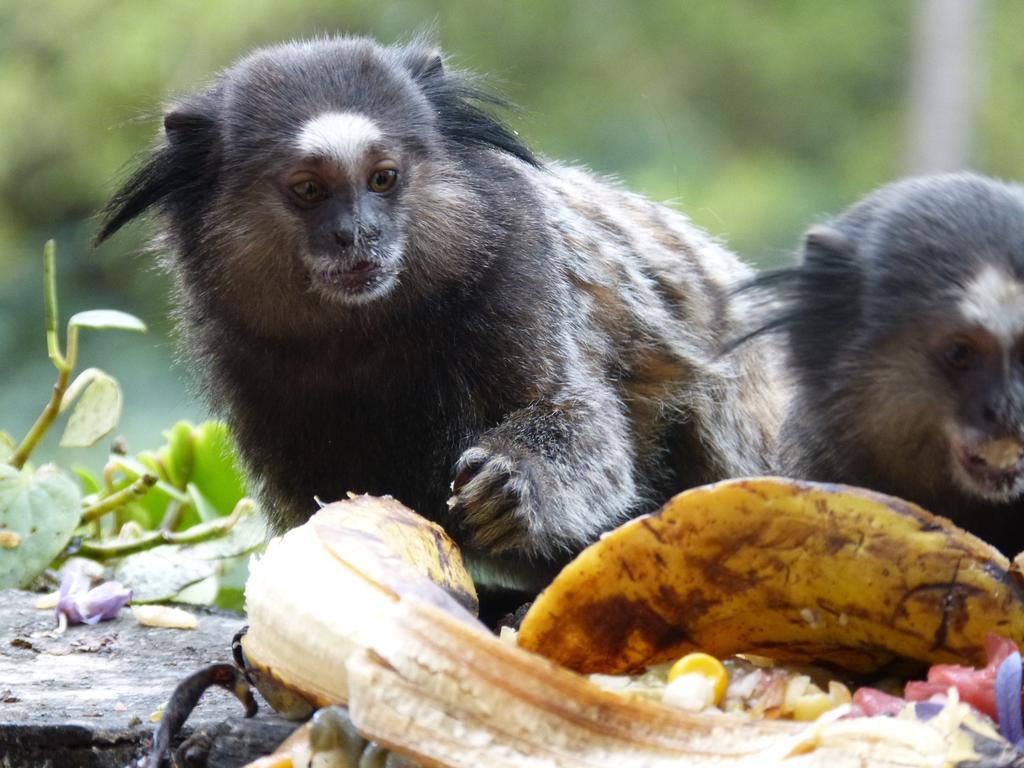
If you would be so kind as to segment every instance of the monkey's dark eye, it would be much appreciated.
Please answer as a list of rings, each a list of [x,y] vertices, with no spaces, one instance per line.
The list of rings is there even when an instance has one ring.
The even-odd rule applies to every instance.
[[[294,195],[301,201],[308,204],[314,204],[320,202],[325,199],[327,195],[326,190],[322,185],[312,179],[308,179],[292,185],[291,190]]]
[[[394,187],[398,177],[398,173],[397,169],[391,168],[377,169],[371,174],[368,180],[368,187],[373,193],[382,194],[388,192]]]
[[[945,354],[945,359],[948,365],[957,370],[964,370],[968,368],[975,359],[976,353],[974,346],[966,340],[959,339],[951,341],[946,349]]]

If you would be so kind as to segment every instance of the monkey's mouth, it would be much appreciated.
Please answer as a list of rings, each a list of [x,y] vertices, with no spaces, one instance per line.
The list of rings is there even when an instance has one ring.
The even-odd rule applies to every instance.
[[[310,275],[314,288],[334,299],[350,302],[363,302],[384,294],[394,282],[394,272],[388,266],[378,261],[369,259],[358,259],[342,262],[332,259],[319,259],[311,266]]]
[[[376,282],[381,271],[381,266],[368,260],[363,259],[341,268],[330,270],[327,276],[330,282],[350,290],[361,290]]]
[[[1003,438],[968,442],[956,441],[952,447],[962,485],[975,494],[993,501],[1006,501],[1024,491],[1024,444],[1016,438]]]

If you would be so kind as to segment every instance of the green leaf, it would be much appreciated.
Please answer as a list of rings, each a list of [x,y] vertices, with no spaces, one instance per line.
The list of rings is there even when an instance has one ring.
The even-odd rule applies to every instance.
[[[201,521],[206,522],[222,517],[217,508],[211,504],[195,484],[189,483],[187,487],[187,491],[192,501],[194,507]]]
[[[138,501],[133,501],[122,507],[117,514],[117,524],[122,525],[129,522],[133,522],[145,529],[152,529],[156,527],[162,518],[162,508],[157,512],[152,512],[149,506]],[[157,491],[152,490],[142,498],[145,502]]]
[[[116,428],[120,418],[122,407],[122,395],[120,387],[114,378],[95,370],[89,383],[75,405],[60,442],[60,447],[90,447]]]
[[[193,438],[194,426],[186,421],[180,421],[164,434],[169,444],[161,452],[164,464],[169,480],[176,488],[185,489],[191,478],[194,461]]]
[[[244,588],[249,576],[249,565],[251,558],[248,554],[222,561],[222,573],[219,579],[219,590],[213,604],[221,608],[242,613],[244,612]]]
[[[236,587],[227,587],[221,586],[213,604],[220,609],[240,613],[244,613],[245,599],[244,589]]]
[[[220,589],[220,580],[218,576],[212,576],[204,580],[193,584],[189,586],[174,596],[173,601],[175,602],[198,605],[208,605],[213,604],[216,599]],[[217,569],[219,574],[220,568]]]
[[[69,320],[68,325],[69,329],[73,327],[96,329],[115,329],[140,332],[145,332],[147,328],[144,322],[131,314],[116,310],[90,310],[75,314]]]
[[[145,529],[152,529],[158,526],[163,519],[169,504],[174,501],[188,505],[192,503],[186,493],[180,491],[164,480],[158,480],[155,486],[145,495],[131,504],[132,509],[122,519],[136,519]],[[140,454],[137,458],[115,455],[109,456],[109,462],[124,478],[116,482],[111,491],[120,490],[142,475],[149,473],[159,477],[167,477],[162,467],[150,454]],[[140,519],[139,510],[144,510],[145,517]]]
[[[134,590],[133,601],[149,602],[176,598],[183,590],[227,571],[236,571],[230,586],[242,587],[247,571],[236,563],[236,559],[243,559],[264,546],[268,535],[263,519],[254,508],[242,512],[238,520],[225,535],[192,544],[168,544],[122,558],[114,570],[114,577]],[[220,584],[207,584],[202,587],[206,596],[203,602],[212,602]],[[213,523],[200,524],[207,526],[222,526],[224,521],[218,517]]]
[[[6,541],[0,548],[0,588],[17,588],[27,586],[66,546],[79,520],[81,511],[81,496],[76,484],[52,465],[45,465],[34,472],[19,470],[5,464],[0,464],[0,532],[4,532]]]
[[[81,484],[83,489],[86,494],[94,494],[98,493],[102,490],[102,486],[100,482],[90,471],[83,467],[79,466],[74,466],[73,471],[78,478]]]
[[[223,422],[209,421],[194,428],[192,442],[194,462],[192,469],[191,481],[222,516],[230,514],[239,500],[246,495],[243,476],[233,438],[227,426]]]
[[[169,476],[161,460],[152,451],[144,451],[136,455],[135,460],[127,457],[121,459],[113,460],[117,466],[125,471],[129,470],[138,474],[142,474],[146,471],[156,476],[162,481],[169,482]]]
[[[218,571],[218,564],[214,561],[184,556],[180,545],[166,545],[124,557],[114,569],[114,579],[132,588],[134,602],[151,602],[170,599],[188,587],[216,575]]]

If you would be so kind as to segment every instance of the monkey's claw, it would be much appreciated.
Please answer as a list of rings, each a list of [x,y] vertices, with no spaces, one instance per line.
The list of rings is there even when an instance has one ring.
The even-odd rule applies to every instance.
[[[537,516],[535,508],[540,498],[536,488],[536,470],[530,458],[507,451],[493,451],[481,446],[475,446],[463,452],[455,467],[451,507],[456,523],[469,533],[468,540],[471,545],[498,552],[522,545],[528,541],[530,524]]]

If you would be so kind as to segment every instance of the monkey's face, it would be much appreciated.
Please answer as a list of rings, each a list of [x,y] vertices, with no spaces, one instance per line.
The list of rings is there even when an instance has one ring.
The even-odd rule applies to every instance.
[[[446,179],[457,174],[444,173],[436,117],[414,74],[432,60],[428,51],[409,54],[383,49],[363,39],[294,45],[260,52],[223,75],[215,89],[199,97],[213,113],[212,191],[207,205],[198,210],[201,261],[182,265],[189,281],[201,272],[200,292],[245,327],[276,338],[335,332],[338,323],[367,322],[408,303],[391,301],[401,284],[414,286],[425,281],[403,278],[413,272],[434,270],[413,257],[420,230],[433,231],[440,206],[430,204],[450,187]],[[195,100],[164,119],[171,148],[192,139],[178,114],[191,114]],[[193,222],[172,222],[176,236]]]
[[[1024,285],[993,264],[983,268],[968,285],[957,309],[963,325],[937,338],[934,357],[955,397],[956,408],[946,427],[954,480],[965,492],[993,502],[1004,502],[1024,494]]]
[[[296,158],[272,180],[281,199],[278,215],[289,219],[287,226],[298,233],[298,259],[312,289],[328,300],[350,304],[366,303],[386,295],[395,285],[402,261],[404,247],[403,218],[399,202],[405,180],[401,150],[388,141],[372,120],[358,113],[327,112],[306,122],[296,138]]]
[[[898,479],[900,493],[923,498],[952,492],[994,503],[1005,503],[1024,494],[1024,286],[992,266],[987,266],[968,284],[956,307],[933,297],[933,310],[921,314],[916,321],[896,328],[877,327],[868,346],[873,352],[857,354],[865,399],[859,404],[867,448],[875,452],[875,465]]]
[[[512,155],[532,165],[536,161],[514,135],[477,105],[494,101],[459,74],[448,74],[437,50],[417,44],[389,49],[363,38],[339,38],[288,44],[259,51],[219,75],[210,87],[172,105],[164,117],[165,134],[151,156],[115,196],[100,241],[150,207],[161,212],[161,246],[192,316],[224,316],[243,329],[269,339],[306,339],[374,329],[441,296],[457,295],[485,274],[500,242],[529,229],[512,227],[507,216],[494,216],[494,204],[518,200],[516,176],[503,171]]]

